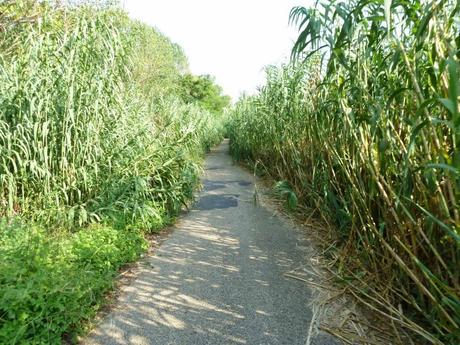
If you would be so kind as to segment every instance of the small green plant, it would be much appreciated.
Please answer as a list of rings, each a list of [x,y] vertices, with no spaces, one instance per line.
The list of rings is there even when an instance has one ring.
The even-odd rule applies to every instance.
[[[298,201],[297,197],[295,193],[291,188],[291,187],[288,182],[289,181],[282,180],[284,181],[279,181],[274,184],[273,189],[275,193],[275,194],[284,199],[285,199],[287,208],[292,211],[293,210],[297,207]]]

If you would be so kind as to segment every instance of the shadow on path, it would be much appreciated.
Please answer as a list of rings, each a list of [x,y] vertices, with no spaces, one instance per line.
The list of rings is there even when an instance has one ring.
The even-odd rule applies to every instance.
[[[307,256],[303,248],[307,247],[303,234],[285,224],[265,209],[254,205],[252,175],[233,164],[227,153],[229,144],[225,142],[208,156],[203,184],[204,188],[195,207],[178,222],[175,230],[154,255],[145,259],[135,281],[123,288],[117,306],[89,336],[82,344],[188,344],[284,344],[288,345],[305,344],[311,313],[308,307],[310,294],[307,286],[301,282],[285,278],[282,274],[303,264]],[[315,340],[314,344],[336,344],[331,338],[323,337]]]

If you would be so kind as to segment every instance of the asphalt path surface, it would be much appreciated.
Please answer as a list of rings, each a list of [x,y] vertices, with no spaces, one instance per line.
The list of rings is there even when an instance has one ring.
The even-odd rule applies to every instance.
[[[309,306],[311,293],[306,283],[285,277],[284,273],[302,265],[307,260],[306,249],[308,245],[305,234],[281,219],[268,209],[254,203],[254,177],[248,172],[233,163],[228,153],[228,141],[224,142],[207,156],[206,167],[202,182],[204,187],[194,207],[180,218],[169,238],[150,256],[146,257],[135,278],[131,283],[121,288],[120,297],[112,310],[82,343],[87,345],[156,344],[166,345],[237,344],[261,345],[267,344],[305,345],[312,313]],[[326,335],[321,333],[310,343],[317,345],[334,345],[338,343]]]

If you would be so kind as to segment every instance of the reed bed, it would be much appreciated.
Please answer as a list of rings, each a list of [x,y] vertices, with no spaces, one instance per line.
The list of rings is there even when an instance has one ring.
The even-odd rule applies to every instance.
[[[39,2],[7,3],[3,24],[0,80],[1,95],[0,142],[0,202],[4,216],[29,215],[50,223],[56,221],[63,224],[80,226],[94,220],[99,220],[117,210],[130,213],[139,206],[147,216],[149,208],[136,205],[141,200],[158,203],[153,209],[172,207],[176,209],[182,203],[181,194],[172,192],[188,181],[181,180],[187,170],[193,176],[195,158],[186,157],[208,145],[219,136],[209,115],[199,109],[167,98],[179,75],[178,65],[185,59],[178,48],[158,33],[142,24],[130,21],[127,16],[115,8],[96,11],[90,6],[81,6],[73,9],[52,7]],[[18,13],[22,4],[25,12],[16,23],[9,13]],[[163,187],[172,183],[178,186]]]
[[[61,343],[63,334],[70,339],[81,330],[82,321],[89,320],[100,305],[120,266],[137,258],[145,249],[146,244],[143,235],[146,231],[156,231],[171,221],[188,201],[198,183],[201,159],[204,152],[221,139],[219,119],[196,105],[182,103],[177,89],[180,77],[187,69],[187,61],[181,49],[153,28],[132,20],[116,6],[98,1],[82,5],[62,4],[58,1],[0,1],[0,257],[0,343]]]
[[[338,244],[329,248],[330,255],[336,257],[336,268],[342,280],[360,300],[385,318],[389,324],[412,332],[416,343],[453,344],[460,343],[460,224],[458,203],[460,195],[460,119],[459,114],[460,78],[459,3],[454,1],[379,1],[353,0],[348,2],[332,1],[319,1],[314,8],[296,7],[291,13],[291,21],[299,27],[299,37],[293,49],[293,61],[288,65],[267,68],[267,82],[257,95],[242,99],[230,113],[227,127],[231,141],[232,154],[238,159],[249,159],[279,182],[274,188],[287,197],[291,209],[298,204],[309,208],[330,225]]]

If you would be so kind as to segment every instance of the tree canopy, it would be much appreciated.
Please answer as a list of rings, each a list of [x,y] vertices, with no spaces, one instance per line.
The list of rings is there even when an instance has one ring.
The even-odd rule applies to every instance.
[[[186,74],[181,78],[179,93],[181,98],[188,103],[197,103],[207,110],[215,114],[221,113],[223,109],[229,105],[231,100],[229,96],[223,94],[222,88],[216,84],[214,78],[209,75],[203,75],[197,76],[190,74]]]

